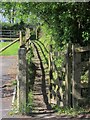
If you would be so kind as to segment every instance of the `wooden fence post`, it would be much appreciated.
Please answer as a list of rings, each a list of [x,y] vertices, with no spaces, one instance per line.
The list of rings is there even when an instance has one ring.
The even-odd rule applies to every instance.
[[[19,35],[20,39],[20,46],[22,46],[23,42],[22,30],[21,32],[20,30],[20,37]]]
[[[36,40],[38,37],[38,33],[37,35],[38,29],[38,27],[36,27]]]
[[[89,67],[88,80],[88,94],[90,98],[90,50],[89,53]]]
[[[52,89],[52,82],[51,84],[52,78],[52,45],[50,45],[49,60],[49,103],[51,103],[51,99],[52,95],[51,93]]]
[[[26,28],[26,35],[25,36],[26,40],[30,38],[30,29],[28,28]],[[28,42],[26,44],[27,49],[29,49],[30,41],[29,39]]]
[[[27,98],[26,93],[26,48],[20,48],[18,52],[18,74],[17,89],[17,103],[19,110],[21,113],[25,113],[26,107],[26,98],[27,100],[26,96]]]
[[[75,52],[75,47],[77,47],[77,45],[73,45],[72,48],[73,57],[72,60],[73,58],[72,63],[72,103],[73,107],[78,106],[78,101],[81,97],[81,87],[80,83],[81,71],[81,63],[80,65],[81,61],[81,53],[77,52],[79,53]]]
[[[66,102],[66,106],[69,106],[67,107],[71,106],[71,65],[72,67],[71,59],[71,55],[70,57],[72,48],[72,46],[70,42],[68,45],[66,57],[66,70],[65,83],[66,93],[65,91],[66,95],[66,100],[65,98]]]

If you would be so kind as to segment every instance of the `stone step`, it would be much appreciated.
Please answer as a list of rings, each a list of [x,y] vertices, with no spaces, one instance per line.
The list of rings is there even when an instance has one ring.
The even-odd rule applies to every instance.
[[[41,82],[40,82],[33,83],[37,86],[42,86],[42,83]],[[47,87],[50,85],[46,82],[45,85]]]
[[[42,92],[40,92],[40,93],[36,91],[37,92],[33,92],[33,95],[42,95]],[[47,97],[48,95],[48,91],[46,91]]]
[[[41,91],[42,91],[41,85],[40,87],[35,87],[33,88],[33,92],[38,91],[36,90]],[[46,86],[45,90],[49,90],[48,86],[47,88]]]

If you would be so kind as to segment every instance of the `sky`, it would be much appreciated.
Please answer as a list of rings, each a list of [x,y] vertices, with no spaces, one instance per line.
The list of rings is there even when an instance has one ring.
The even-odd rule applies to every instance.
[[[3,16],[2,15],[0,12],[0,22],[7,22],[7,19]]]

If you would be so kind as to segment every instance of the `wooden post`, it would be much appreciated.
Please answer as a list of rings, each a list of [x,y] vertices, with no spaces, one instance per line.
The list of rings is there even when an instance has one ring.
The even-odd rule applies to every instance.
[[[38,30],[37,32],[38,28],[37,26],[36,28],[36,40],[38,38],[37,34]]]
[[[28,28],[26,28],[26,37],[25,35],[26,40],[30,38],[30,29]],[[28,50],[29,48],[30,40],[29,40],[26,45],[27,47]]]
[[[88,95],[90,98],[90,50],[89,52],[89,67],[88,80]]]
[[[17,103],[19,110],[21,113],[25,113],[26,105],[26,48],[20,48],[18,52],[18,71],[19,69],[18,74],[17,89]]]
[[[66,93],[65,91],[66,95],[66,106],[70,107],[71,105],[71,65],[72,67],[71,59],[71,55],[70,57],[72,46],[70,42],[68,45],[66,57],[66,70],[65,83]]]
[[[20,39],[20,46],[22,46],[23,42],[22,31],[20,31],[20,37],[19,35]]]
[[[76,47],[78,46],[74,45],[72,47],[73,58],[72,65],[72,101],[73,107],[78,106],[78,101],[81,97],[81,87],[80,83],[81,71],[81,63],[80,65],[81,61],[81,53],[78,52],[77,54],[75,51],[75,47]]]
[[[50,45],[50,49],[49,58],[49,103],[51,103],[51,94],[52,84],[51,79],[52,81],[52,45]]]
[[[49,89],[48,96],[49,103],[51,103],[50,96],[51,92],[50,94],[50,85],[51,81],[50,80],[50,76],[48,81],[49,85]],[[50,60],[51,62],[50,57],[50,52],[49,54],[49,60],[48,58],[49,64],[49,75],[50,73],[50,67],[51,63]]]

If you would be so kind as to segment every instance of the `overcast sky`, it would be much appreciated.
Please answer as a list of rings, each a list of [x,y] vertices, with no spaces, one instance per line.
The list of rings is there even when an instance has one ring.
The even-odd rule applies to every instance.
[[[7,22],[7,19],[0,14],[0,22]]]

